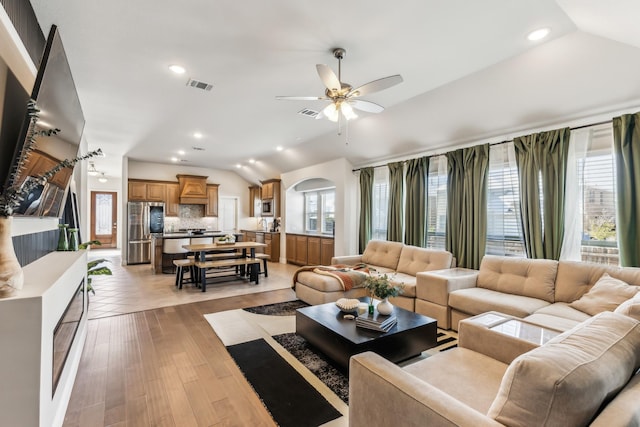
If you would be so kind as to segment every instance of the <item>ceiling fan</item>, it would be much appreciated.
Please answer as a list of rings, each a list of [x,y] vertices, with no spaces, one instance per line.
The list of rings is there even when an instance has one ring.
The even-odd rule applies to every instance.
[[[326,64],[317,64],[316,68],[319,76],[326,88],[324,96],[317,97],[313,96],[276,96],[277,100],[308,100],[331,101],[315,118],[320,119],[325,117],[334,122],[339,122],[343,116],[347,121],[358,117],[353,109],[371,113],[380,113],[385,109],[381,105],[358,98],[361,96],[383,90],[403,82],[401,75],[393,75],[372,81],[355,88],[341,80],[341,62],[346,54],[346,50],[342,48],[335,48],[332,53],[338,61],[338,76]]]

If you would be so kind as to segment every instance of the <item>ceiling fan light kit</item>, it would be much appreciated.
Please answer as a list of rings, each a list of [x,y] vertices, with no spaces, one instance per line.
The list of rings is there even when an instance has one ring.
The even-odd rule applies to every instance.
[[[357,98],[362,96],[389,88],[402,82],[402,78],[399,74],[372,81],[355,88],[341,80],[341,62],[346,54],[346,50],[342,48],[335,48],[332,53],[338,61],[338,74],[336,75],[331,68],[324,64],[317,64],[316,69],[321,80],[326,88],[324,96],[320,97],[302,96],[277,96],[277,100],[298,100],[331,101],[317,116],[316,120],[325,117],[331,121],[340,123],[342,117],[348,121],[358,117],[354,109],[371,113],[381,113],[385,108],[378,104]]]

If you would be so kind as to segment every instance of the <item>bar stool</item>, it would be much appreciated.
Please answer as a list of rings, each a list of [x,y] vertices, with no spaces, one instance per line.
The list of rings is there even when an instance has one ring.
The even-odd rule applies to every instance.
[[[163,256],[168,255],[171,259],[172,262],[175,259],[181,259],[185,258],[188,251],[181,246],[190,244],[190,238],[169,239],[165,238],[163,242]],[[171,268],[171,273],[175,272],[173,264]]]

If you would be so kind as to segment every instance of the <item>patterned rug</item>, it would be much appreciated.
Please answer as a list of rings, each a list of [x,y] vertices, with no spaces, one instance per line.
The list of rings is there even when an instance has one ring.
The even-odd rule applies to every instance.
[[[295,334],[295,310],[309,305],[301,301],[288,302],[204,315],[233,356],[233,352],[240,353],[234,346],[251,343],[252,346],[263,340],[268,344],[318,391],[330,405],[343,415],[325,425],[348,425],[348,376],[341,371],[327,358],[313,347],[303,338]],[[454,332],[438,330],[438,345],[415,358],[402,363],[401,366],[413,363],[440,351],[444,351],[457,346],[457,336]],[[268,402],[270,397],[259,394],[261,385],[256,386],[248,377],[250,382],[276,421],[281,425],[286,425],[288,421],[278,420]],[[249,368],[244,368],[235,356],[234,358],[247,378]],[[319,425],[306,423],[310,417],[308,412],[300,415],[305,419],[303,425]],[[291,425],[302,422],[302,420],[291,421]],[[279,402],[281,398],[273,400]]]

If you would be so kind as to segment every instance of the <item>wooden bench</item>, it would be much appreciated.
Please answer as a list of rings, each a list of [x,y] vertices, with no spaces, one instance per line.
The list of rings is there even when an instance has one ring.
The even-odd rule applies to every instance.
[[[229,258],[235,258],[242,257],[244,253],[235,251],[233,252],[226,252],[214,253],[206,254],[205,257],[205,261],[208,260],[224,259]],[[186,257],[188,258],[187,259],[195,260],[195,256],[194,255],[190,255]]]
[[[177,259],[172,261],[177,268],[176,273],[176,277],[175,286],[181,289],[184,282],[184,268],[189,266],[190,270],[190,276],[189,280],[192,282],[195,282],[192,268],[195,264],[193,259]]]
[[[199,269],[200,273],[200,281],[202,288],[202,292],[206,292],[206,270],[211,268],[242,267],[249,268],[250,277],[250,281],[255,282],[256,286],[259,282],[259,272],[261,259],[256,258],[232,258],[228,259],[223,259],[195,262],[195,267]]]

